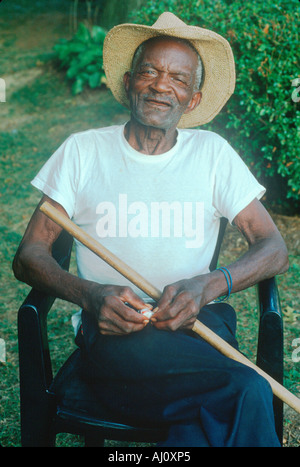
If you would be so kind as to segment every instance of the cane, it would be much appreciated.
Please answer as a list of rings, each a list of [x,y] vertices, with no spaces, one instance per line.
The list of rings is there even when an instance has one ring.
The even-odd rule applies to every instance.
[[[75,238],[139,288],[157,302],[163,293],[155,287],[139,274],[102,245],[79,227],[72,221],[49,203],[45,201],[40,208],[41,211]],[[300,399],[295,396],[270,376],[250,361],[243,355],[199,321],[196,320],[193,327],[193,331],[224,355],[253,369],[267,380],[272,388],[273,394],[287,404],[297,412],[300,413]]]

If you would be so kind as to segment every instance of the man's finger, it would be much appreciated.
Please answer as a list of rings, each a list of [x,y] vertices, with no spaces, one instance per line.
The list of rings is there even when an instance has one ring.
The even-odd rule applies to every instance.
[[[137,312],[137,310],[128,304],[128,302],[123,301],[121,297],[112,296],[107,296],[105,302],[105,304],[102,308],[102,315],[105,316],[106,314],[108,319],[120,322],[123,324],[123,322],[130,322],[134,323],[141,324],[145,321],[145,317]],[[140,306],[146,306],[142,301]]]
[[[176,316],[168,319],[160,320],[157,317],[157,321],[153,322],[153,325],[158,329],[165,329],[173,331],[176,331],[177,329],[190,326],[191,318],[188,307],[186,307],[176,314]]]
[[[125,303],[136,310],[141,310],[139,309],[147,308],[152,309],[152,305],[146,303],[136,294],[133,291],[130,287],[124,287],[120,295],[120,299]]]
[[[173,284],[164,288],[162,295],[160,299],[157,304],[159,311],[161,311],[165,310],[170,307],[172,303],[178,292],[178,288]]]
[[[141,315],[131,308],[126,306],[120,299],[115,300],[113,299],[117,297],[112,297],[102,308],[101,317],[99,321],[99,327],[102,333],[128,334],[128,333],[142,330],[145,325],[149,323],[149,319],[148,319]]]
[[[178,293],[177,288],[175,294],[175,289],[172,285],[170,292],[169,292],[165,301],[158,301],[158,311],[155,315],[156,320],[166,320],[173,319],[179,313],[186,308],[187,303],[189,302],[189,298],[184,291]],[[165,302],[165,307],[164,305]]]

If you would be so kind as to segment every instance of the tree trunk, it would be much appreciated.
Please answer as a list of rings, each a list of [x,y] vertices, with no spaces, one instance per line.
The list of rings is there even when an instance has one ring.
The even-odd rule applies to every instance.
[[[101,15],[98,20],[99,24],[104,28],[109,29],[118,24],[129,22],[133,22],[128,19],[128,17],[131,11],[139,7],[143,4],[145,0],[105,0]]]

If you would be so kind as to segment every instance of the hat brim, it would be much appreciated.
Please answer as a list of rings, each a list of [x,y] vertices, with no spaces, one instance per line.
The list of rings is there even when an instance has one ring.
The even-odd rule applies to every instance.
[[[133,24],[121,24],[110,30],[105,39],[103,51],[103,62],[108,85],[117,101],[129,109],[129,102],[124,88],[123,79],[125,73],[131,70],[132,58],[138,46],[143,42],[153,37],[160,36],[176,37],[189,40],[198,52],[204,65],[205,77],[203,85],[201,89],[202,95],[201,103],[192,111],[182,116],[177,127],[184,128],[199,126],[209,122],[220,112],[234,91],[235,83],[235,67],[233,54],[228,41],[216,33],[212,31],[195,26],[176,27],[159,29],[149,26]]]

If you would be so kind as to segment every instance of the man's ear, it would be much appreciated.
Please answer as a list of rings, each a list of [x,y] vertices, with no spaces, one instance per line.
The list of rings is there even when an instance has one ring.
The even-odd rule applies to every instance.
[[[195,109],[200,103],[201,101],[202,96],[202,92],[198,91],[194,93],[191,99],[189,104],[184,113],[188,113]]]
[[[126,72],[123,77],[123,82],[125,90],[127,96],[128,98],[128,95],[130,87],[131,74],[130,72]]]

